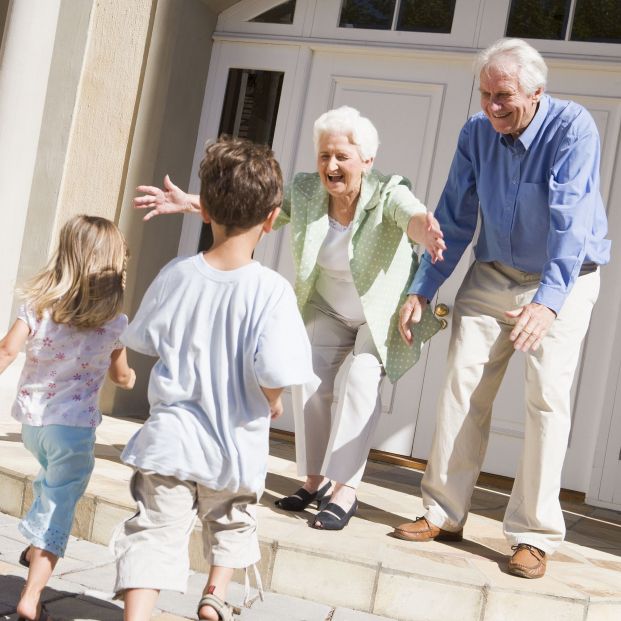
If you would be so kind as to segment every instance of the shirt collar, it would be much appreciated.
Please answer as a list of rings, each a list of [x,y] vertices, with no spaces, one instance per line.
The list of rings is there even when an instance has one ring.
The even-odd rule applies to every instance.
[[[525,150],[528,150],[539,130],[543,124],[549,109],[550,103],[548,95],[543,94],[541,98],[536,112],[530,123],[522,134],[517,139],[513,139],[510,135],[501,135],[500,140],[503,145],[511,147],[516,147],[519,142]]]

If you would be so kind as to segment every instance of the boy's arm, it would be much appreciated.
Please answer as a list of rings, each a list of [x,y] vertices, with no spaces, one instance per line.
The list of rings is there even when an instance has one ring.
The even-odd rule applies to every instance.
[[[30,330],[26,323],[20,319],[17,319],[12,326],[7,334],[0,342],[0,373],[2,373],[15,359],[23,347],[28,337]]]
[[[111,362],[108,371],[108,376],[115,385],[123,389],[130,390],[134,387],[136,376],[134,369],[129,367],[127,359],[126,348],[114,350],[111,355]]]
[[[182,213],[201,213],[200,200],[200,196],[188,194],[172,183],[169,176],[167,174],[164,178],[163,189],[153,186],[138,186],[136,191],[145,193],[143,196],[135,197],[133,201],[134,208],[141,209],[149,209],[152,211],[147,212],[142,220],[147,221],[155,216],[163,214]]]
[[[270,408],[270,417],[273,421],[278,418],[282,415],[284,410],[281,398],[281,395],[283,391],[283,388],[267,388],[261,386],[261,389],[266,397],[268,401]]]

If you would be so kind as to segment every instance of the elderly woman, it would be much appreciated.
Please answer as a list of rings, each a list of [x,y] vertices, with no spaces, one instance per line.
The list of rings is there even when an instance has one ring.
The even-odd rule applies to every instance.
[[[410,241],[424,245],[434,260],[441,260],[445,247],[437,221],[411,192],[408,180],[398,175],[386,176],[372,169],[379,142],[376,128],[356,110],[346,106],[323,113],[314,124],[313,136],[317,158],[317,173],[299,173],[287,188],[277,226],[290,222],[293,255],[296,269],[295,292],[311,340],[314,370],[321,382],[292,388],[296,438],[296,455],[299,474],[307,478],[302,488],[276,502],[284,510],[301,511],[314,502],[323,507],[312,523],[313,528],[339,530],[346,526],[357,507],[356,489],[361,479],[381,410],[379,388],[385,374],[393,383],[419,359],[421,343],[438,329],[435,320],[429,311],[417,326],[417,342],[408,347],[398,336],[398,312],[417,265]],[[135,199],[135,207],[153,209],[144,219],[163,213],[199,211],[199,197],[182,192],[166,178],[165,191],[146,185],[137,189],[148,194]],[[342,369],[337,402],[334,408],[335,376]]]

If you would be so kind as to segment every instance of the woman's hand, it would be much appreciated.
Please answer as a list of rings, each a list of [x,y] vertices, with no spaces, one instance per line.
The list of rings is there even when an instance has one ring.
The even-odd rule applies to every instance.
[[[427,212],[424,214],[420,213],[412,216],[408,225],[408,237],[416,243],[423,245],[430,256],[432,263],[443,260],[443,253],[446,249],[446,245],[443,239],[443,234],[437,220],[431,212]]]
[[[179,213],[200,213],[200,198],[196,195],[189,195],[172,183],[169,176],[165,175],[163,184],[164,190],[154,186],[141,185],[137,187],[137,192],[144,192],[146,195],[135,197],[133,201],[134,208],[151,210],[144,216],[143,220],[147,221],[157,215]]]
[[[413,341],[411,323],[415,324],[420,322],[423,313],[427,305],[427,299],[423,296],[414,294],[408,296],[399,313],[399,331],[406,344],[411,345]]]

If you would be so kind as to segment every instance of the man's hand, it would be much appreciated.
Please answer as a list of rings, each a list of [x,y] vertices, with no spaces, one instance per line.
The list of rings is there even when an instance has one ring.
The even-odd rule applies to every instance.
[[[408,296],[399,313],[399,331],[403,340],[410,346],[413,340],[411,328],[411,324],[420,322],[423,313],[427,305],[427,299],[423,296],[415,294]]]
[[[163,182],[164,190],[154,186],[150,186],[142,185],[137,187],[137,192],[144,192],[146,195],[135,197],[133,201],[134,208],[151,210],[144,216],[143,220],[147,221],[158,215],[184,212],[189,213],[198,212],[197,206],[193,204],[190,196],[173,184],[168,175],[166,175]]]
[[[505,312],[506,316],[517,320],[515,325],[510,335],[510,340],[514,342],[514,347],[516,350],[526,352],[530,350],[536,351],[547,333],[556,317],[555,312],[543,305],[536,303],[530,303],[515,310]]]

